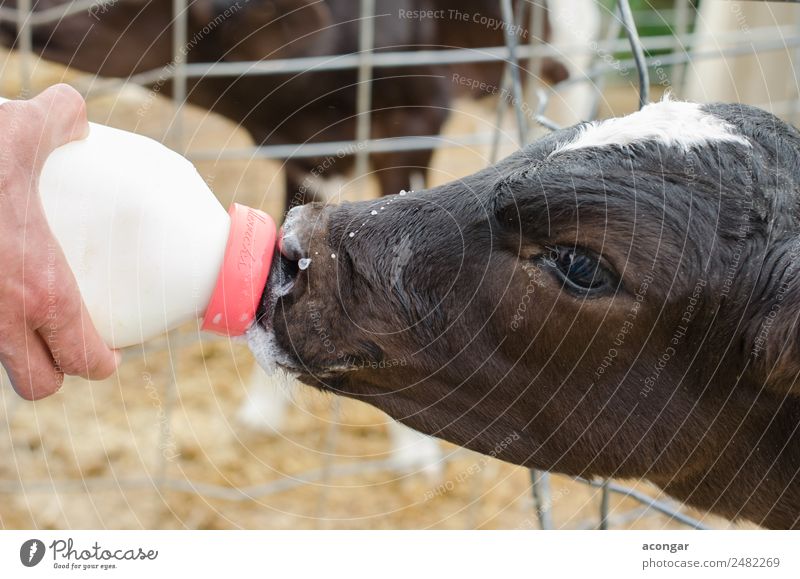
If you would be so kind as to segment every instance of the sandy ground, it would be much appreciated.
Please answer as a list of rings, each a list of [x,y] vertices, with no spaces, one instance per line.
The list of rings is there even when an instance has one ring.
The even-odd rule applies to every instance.
[[[59,395],[37,403],[22,402],[13,394],[3,375],[0,391],[0,513],[1,528],[537,528],[527,470],[442,444],[448,456],[443,476],[433,480],[420,473],[400,474],[371,467],[389,452],[385,414],[347,399],[335,405],[332,398],[306,390],[297,395],[285,432],[271,436],[246,429],[234,419],[237,408],[246,395],[245,385],[254,363],[244,345],[202,336],[192,326],[138,348],[129,349],[119,373],[107,381],[91,383],[71,378]],[[169,134],[172,105],[159,97],[144,115],[138,115],[147,91],[131,88],[89,100],[90,119],[162,139],[188,151],[241,148],[251,144],[247,135],[225,120],[190,107],[186,112],[182,143]],[[261,160],[198,162],[197,167],[226,207],[233,200],[264,208],[279,220],[283,195],[279,163]],[[556,527],[573,528],[597,524],[598,491],[554,475],[551,510]],[[487,146],[439,151],[433,162],[432,183],[442,183],[481,168],[488,162]],[[673,528],[679,525],[631,500],[615,497],[611,504],[612,525],[618,528]],[[487,130],[493,124],[494,102],[460,103],[445,131],[453,135]],[[86,79],[56,66],[36,63],[34,90],[62,80],[83,84]],[[19,90],[16,58],[1,53],[0,94],[13,97]],[[635,107],[635,94],[623,90],[611,99],[620,114]],[[726,521],[705,517],[707,525],[726,527]],[[641,484],[643,490],[656,497],[659,491]],[[513,151],[513,143],[504,144],[503,153]],[[365,195],[377,194],[373,185]],[[319,477],[306,483],[309,473]]]

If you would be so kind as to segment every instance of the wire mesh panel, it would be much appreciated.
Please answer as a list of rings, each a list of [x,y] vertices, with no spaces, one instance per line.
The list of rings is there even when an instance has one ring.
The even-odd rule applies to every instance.
[[[727,46],[693,51],[695,10],[688,0],[676,0],[670,16],[675,32],[641,38],[628,0],[605,6],[605,33],[601,39],[559,48],[542,42],[542,27],[524,43],[514,31],[529,18],[531,32],[541,21],[545,3],[501,1],[505,45],[479,49],[448,49],[375,52],[376,0],[360,0],[358,53],[235,62],[188,63],[182,50],[187,44],[188,0],[173,0],[173,61],[163,69],[133,74],[124,84],[146,87],[166,77],[172,84],[173,117],[165,140],[174,148],[184,151],[190,138],[184,116],[191,79],[224,77],[239,78],[321,71],[356,70],[358,78],[355,140],[191,148],[187,155],[198,163],[317,157],[356,151],[356,182],[369,174],[369,155],[374,153],[433,148],[445,150],[473,146],[489,147],[486,162],[497,161],[502,145],[520,147],[536,136],[560,127],[548,111],[564,89],[582,84],[593,97],[585,120],[599,114],[604,88],[623,73],[634,72],[639,107],[650,102],[651,72],[670,66],[679,84],[693,63],[712,58],[757,52],[800,50],[800,39],[791,25],[781,30],[771,26],[731,34]],[[176,458],[187,451],[203,457],[209,450],[179,442],[208,427],[192,423],[192,408],[182,401],[181,383],[188,365],[202,368],[209,388],[215,387],[208,368],[223,356],[235,361],[247,357],[243,344],[199,335],[197,328],[189,326],[126,354],[140,368],[136,391],[146,393],[150,406],[147,418],[128,416],[131,428],[142,428],[148,434],[108,444],[104,463],[78,467],[78,475],[70,479],[52,478],[50,469],[27,468],[23,459],[12,475],[0,480],[0,493],[25,503],[50,495],[55,513],[67,513],[71,494],[119,491],[119,501],[138,500],[147,500],[153,505],[147,521],[136,515],[121,522],[97,518],[105,526],[157,526],[163,523],[163,508],[173,511],[175,526],[209,526],[204,516],[180,511],[181,497],[188,497],[216,512],[226,511],[219,503],[240,503],[269,512],[273,525],[342,526],[362,524],[369,516],[349,521],[331,513],[337,492],[360,481],[373,481],[375,485],[403,484],[408,474],[372,479],[397,467],[392,459],[377,451],[355,459],[339,451],[345,417],[337,401],[315,417],[327,423],[310,451],[313,465],[302,459],[284,469],[271,468],[266,453],[248,458],[271,476],[259,484],[240,483],[244,477],[222,461],[203,473],[188,469]],[[375,70],[422,64],[503,62],[505,68],[492,129],[457,136],[425,135],[375,138],[371,133],[372,85]],[[673,523],[703,530],[707,523],[687,514],[684,508],[652,488],[628,487],[614,481],[575,479],[554,489],[550,473],[534,470],[524,488],[528,512],[516,517],[519,528],[607,528],[634,524],[656,511],[666,516],[658,525]],[[444,459],[454,464],[469,464],[445,482],[434,482],[417,507],[451,490],[450,485],[470,481],[470,497],[454,517],[459,525],[484,526],[493,518],[480,510],[483,487],[501,485],[520,470],[494,466],[465,450],[447,449]],[[77,12],[113,4],[115,0],[81,1],[37,12],[28,0],[20,0],[17,9],[0,8],[0,21],[16,22],[22,94],[30,94],[34,60],[32,36],[35,26],[57,21]],[[36,439],[27,440],[28,449],[18,448],[14,429],[20,413],[46,427],[50,411],[39,417],[35,410],[25,409],[3,388],[3,396],[6,456],[49,454]],[[540,83],[540,68],[544,57],[588,55],[592,63],[586,73],[549,88]],[[570,494],[585,493],[582,514],[557,524],[552,516]],[[76,437],[60,458],[68,463],[93,434],[90,428],[72,434],[68,420],[63,425],[64,437]],[[226,387],[235,389],[247,382],[250,369],[232,362]],[[118,472],[114,457],[127,444],[135,446],[137,458],[123,471]],[[91,95],[114,94],[122,81],[92,81],[86,92]],[[103,396],[84,388],[96,424],[108,419],[102,413]],[[220,416],[234,414],[209,391],[207,405],[217,405]],[[230,526],[266,525],[266,519],[227,520]],[[220,434],[224,444],[246,447],[239,435]],[[130,399],[133,384],[118,383],[120,400]],[[294,500],[303,503],[302,516],[287,515]],[[56,525],[32,516],[21,525]],[[239,428],[222,420],[219,433]],[[294,491],[300,494],[283,506],[281,498]],[[513,119],[513,137],[506,132],[509,118]],[[429,520],[425,525],[442,526],[442,520]],[[89,501],[99,514],[105,506]],[[507,503],[521,500],[517,492]],[[614,506],[612,497],[624,498]]]

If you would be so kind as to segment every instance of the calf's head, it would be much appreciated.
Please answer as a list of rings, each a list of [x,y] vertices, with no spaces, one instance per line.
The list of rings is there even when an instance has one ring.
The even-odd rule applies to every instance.
[[[369,402],[416,429],[517,464],[582,476],[646,477],[682,499],[732,518],[742,516],[770,526],[794,526],[800,515],[800,496],[791,481],[800,466],[797,327],[798,302],[798,133],[770,114],[742,105],[708,105],[663,101],[632,115],[557,131],[482,172],[431,190],[401,193],[374,201],[329,206],[311,205],[293,209],[286,218],[282,251],[264,295],[259,320],[249,333],[250,344],[262,365],[279,364],[308,384]]]

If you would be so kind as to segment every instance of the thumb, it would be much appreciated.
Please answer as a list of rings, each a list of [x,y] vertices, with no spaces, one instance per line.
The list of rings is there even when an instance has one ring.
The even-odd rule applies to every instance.
[[[8,129],[2,136],[5,148],[12,152],[17,165],[37,176],[49,154],[55,149],[71,141],[86,137],[89,131],[85,103],[81,95],[73,88],[65,84],[60,84],[50,87],[30,100],[12,100],[0,105],[0,112]]]
[[[43,123],[42,130],[42,145],[49,146],[51,150],[71,141],[84,138],[88,135],[89,129],[85,102],[82,96],[72,87],[64,83],[51,86],[28,102],[31,107],[36,107]]]

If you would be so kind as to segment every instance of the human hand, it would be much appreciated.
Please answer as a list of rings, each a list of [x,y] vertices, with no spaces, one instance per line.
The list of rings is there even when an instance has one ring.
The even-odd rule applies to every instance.
[[[68,85],[60,84],[49,88],[33,99],[0,104],[0,264],[0,362],[5,368],[17,393],[27,400],[41,399],[57,391],[62,386],[64,374],[78,375],[91,379],[102,379],[114,373],[120,357],[107,347],[94,327],[83,302],[74,276],[55,237],[50,230],[38,192],[38,178],[47,156],[56,148],[70,141],[85,138],[89,129],[83,97]]]

